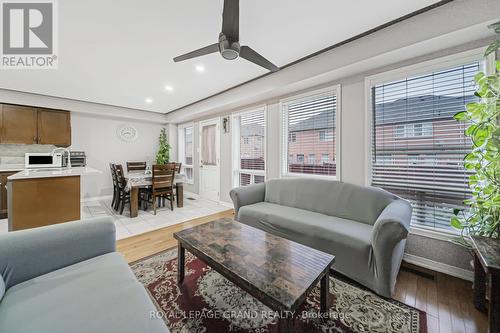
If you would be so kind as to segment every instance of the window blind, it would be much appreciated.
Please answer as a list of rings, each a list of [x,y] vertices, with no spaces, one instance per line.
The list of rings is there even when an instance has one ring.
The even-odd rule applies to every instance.
[[[265,179],[265,118],[264,109],[258,110],[242,114],[237,118],[239,122],[240,139],[239,142],[239,184],[242,186],[250,184],[263,182]]]
[[[467,124],[453,120],[453,114],[464,110],[466,104],[475,100],[473,76],[479,71],[479,63],[476,62],[423,75],[378,85],[372,87],[372,106],[373,110],[372,137],[372,185],[381,187],[411,201],[413,207],[412,224],[438,229],[450,229],[449,223],[453,208],[462,207],[464,199],[470,196],[468,181],[469,174],[463,166],[463,156],[470,150],[471,142],[464,134]]]
[[[283,128],[285,147],[283,154],[285,173],[308,174],[336,176],[336,121],[337,99],[334,90],[327,92],[303,98],[288,101],[282,104],[283,110]]]

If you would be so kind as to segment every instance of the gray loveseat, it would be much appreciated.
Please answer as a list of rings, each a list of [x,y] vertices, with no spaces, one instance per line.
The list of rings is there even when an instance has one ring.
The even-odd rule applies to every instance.
[[[136,278],[122,255],[115,251],[115,226],[110,217],[65,223],[33,229],[0,234],[0,332],[31,333],[35,332],[46,333],[83,333],[104,332],[108,333],[169,332],[162,319],[150,319],[150,312],[156,310],[144,287]]]
[[[258,184],[233,189],[230,193],[235,208],[236,220],[249,225],[337,256],[334,269],[385,297],[391,297],[402,258],[410,223],[412,209],[408,202],[382,189],[371,187],[364,187],[337,181],[301,178],[275,179]]]

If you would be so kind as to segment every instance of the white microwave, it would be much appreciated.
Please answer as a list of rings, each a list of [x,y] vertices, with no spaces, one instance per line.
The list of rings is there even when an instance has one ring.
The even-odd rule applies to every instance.
[[[25,153],[25,168],[29,169],[30,168],[62,168],[62,162],[63,158],[62,153]]]

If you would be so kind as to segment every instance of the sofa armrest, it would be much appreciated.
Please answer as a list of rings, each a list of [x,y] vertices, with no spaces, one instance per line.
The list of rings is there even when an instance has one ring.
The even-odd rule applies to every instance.
[[[401,241],[406,239],[409,231],[412,211],[412,207],[406,200],[400,199],[396,199],[385,208],[377,219],[373,228],[371,241],[378,275],[383,276],[391,280],[395,279],[399,267],[404,250],[404,246],[396,247]]]
[[[104,217],[59,224],[26,230],[16,231],[0,235],[0,273],[4,280],[6,289],[12,286],[58,269],[107,253],[115,251],[116,240],[115,235],[115,226],[111,217]]]
[[[235,216],[237,216],[239,210],[242,206],[254,204],[259,202],[263,202],[265,197],[265,182],[236,188],[235,188],[230,191],[230,196],[234,204]]]

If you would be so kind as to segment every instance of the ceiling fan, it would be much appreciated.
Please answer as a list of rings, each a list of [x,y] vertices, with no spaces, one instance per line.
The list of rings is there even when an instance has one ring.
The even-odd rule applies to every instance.
[[[272,72],[276,72],[279,68],[261,55],[248,46],[240,46],[239,41],[239,0],[224,0],[222,23],[222,31],[219,35],[219,42],[196,50],[174,58],[174,62],[178,62],[197,57],[217,52],[221,54],[224,59],[231,60],[241,57],[249,61],[265,68]]]

